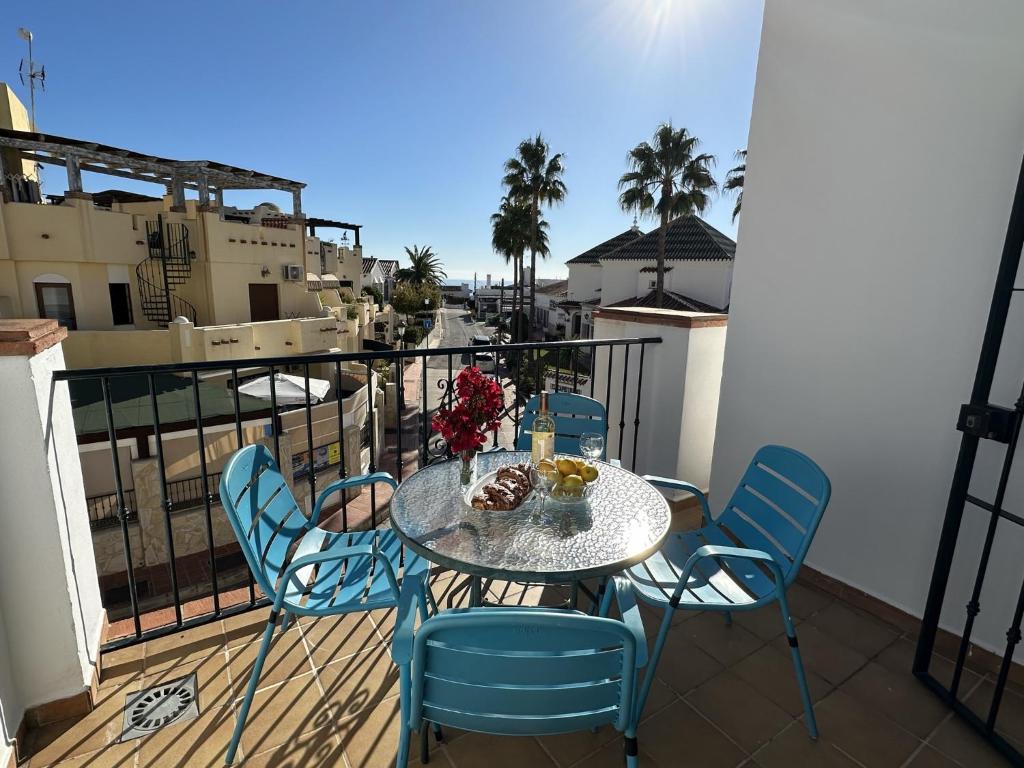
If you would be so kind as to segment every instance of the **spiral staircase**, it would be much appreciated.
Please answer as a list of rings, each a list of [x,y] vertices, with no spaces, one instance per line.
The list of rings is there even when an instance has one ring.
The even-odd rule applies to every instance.
[[[198,323],[196,307],[175,293],[175,289],[188,281],[192,273],[192,257],[187,226],[179,223],[164,223],[162,215],[155,221],[146,221],[146,240],[149,256],[137,265],[136,271],[141,307],[146,318],[164,328],[176,317],[184,316],[194,324]]]

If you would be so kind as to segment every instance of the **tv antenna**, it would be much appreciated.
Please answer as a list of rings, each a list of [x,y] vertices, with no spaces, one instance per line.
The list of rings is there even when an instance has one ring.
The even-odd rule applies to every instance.
[[[26,60],[22,59],[19,65],[19,77],[22,84],[28,86],[30,94],[30,127],[32,132],[36,132],[35,107],[35,95],[36,83],[38,82],[41,89],[45,92],[45,83],[46,77],[45,66],[36,69],[36,63],[33,58],[33,35],[31,31],[21,26],[18,30],[18,35],[28,43],[28,58],[26,67]]]

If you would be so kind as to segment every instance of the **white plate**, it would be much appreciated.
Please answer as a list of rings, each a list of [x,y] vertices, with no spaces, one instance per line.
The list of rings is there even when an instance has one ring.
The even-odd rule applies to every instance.
[[[497,480],[497,470],[486,474],[470,485],[464,494],[464,500],[467,505],[472,506],[472,501],[473,497],[482,492],[484,486]],[[512,509],[517,509],[527,502],[533,497],[534,493],[532,487],[530,491],[519,504]],[[495,512],[513,511],[511,510],[487,510]]]

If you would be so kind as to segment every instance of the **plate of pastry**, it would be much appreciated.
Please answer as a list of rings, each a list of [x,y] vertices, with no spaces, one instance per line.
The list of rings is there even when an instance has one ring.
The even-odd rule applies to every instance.
[[[466,491],[465,502],[476,509],[492,511],[510,511],[516,509],[530,497],[533,491],[530,475],[530,466],[527,462],[505,466],[480,478]]]

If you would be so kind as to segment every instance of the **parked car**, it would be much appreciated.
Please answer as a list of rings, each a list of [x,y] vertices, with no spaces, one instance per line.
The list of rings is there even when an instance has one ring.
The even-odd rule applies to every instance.
[[[473,364],[483,372],[492,374],[496,373],[496,356],[492,353],[475,353],[472,355],[473,359]],[[482,335],[475,335],[472,340],[472,346],[489,346],[493,344],[492,340],[488,336]]]

